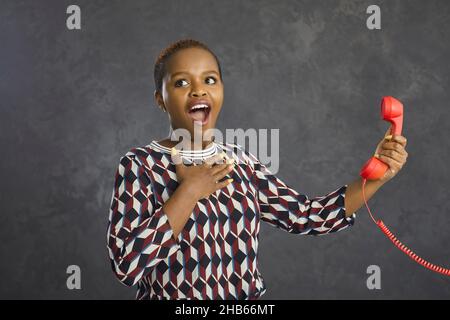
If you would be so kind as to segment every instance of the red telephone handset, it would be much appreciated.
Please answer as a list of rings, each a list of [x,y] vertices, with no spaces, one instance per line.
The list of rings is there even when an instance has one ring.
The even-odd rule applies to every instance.
[[[375,157],[372,157],[365,163],[360,172],[361,177],[363,178],[362,187],[363,196],[366,206],[371,217],[374,222],[397,247],[415,261],[421,265],[431,270],[445,275],[450,276],[450,270],[430,263],[418,256],[399,241],[385,225],[382,220],[375,221],[366,200],[364,189],[367,180],[376,180],[382,177],[389,168],[384,162]],[[381,107],[381,118],[392,123],[390,134],[401,135],[403,120],[403,104],[398,100],[390,96],[387,96],[382,98]]]
[[[403,104],[398,100],[392,97],[388,96],[383,98],[381,104],[381,115],[382,119],[388,121],[392,123],[391,130],[390,134],[401,135],[402,128],[403,122]],[[368,160],[361,170],[360,174],[364,179],[371,180],[376,180],[382,177],[388,169],[387,165],[376,157],[372,157],[372,158]]]

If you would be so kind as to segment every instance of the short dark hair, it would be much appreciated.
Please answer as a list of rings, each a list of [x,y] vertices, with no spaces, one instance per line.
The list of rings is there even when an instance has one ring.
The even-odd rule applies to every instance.
[[[220,64],[219,60],[212,50],[207,47],[206,45],[199,41],[192,39],[188,38],[179,40],[171,44],[161,51],[157,58],[155,62],[154,71],[154,75],[155,87],[158,92],[162,93],[162,80],[166,72],[166,63],[169,58],[174,54],[182,49],[191,48],[195,47],[204,49],[211,53],[214,57],[217,63],[219,71],[220,79],[222,81],[222,73]]]

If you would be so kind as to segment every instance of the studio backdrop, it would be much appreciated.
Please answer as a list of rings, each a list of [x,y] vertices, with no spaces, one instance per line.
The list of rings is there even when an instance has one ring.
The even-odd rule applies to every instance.
[[[169,132],[169,118],[158,107],[154,98],[153,67],[159,51],[170,43],[183,38],[192,38],[204,42],[214,51],[221,63],[225,95],[217,129],[279,129],[279,177],[298,192],[312,197],[325,194],[356,179],[363,164],[369,158],[389,125],[380,118],[380,99],[388,95],[399,98],[404,104],[403,134],[408,140],[408,162],[395,178],[382,186],[370,201],[371,210],[386,222],[402,241],[428,260],[446,267],[450,266],[449,162],[450,102],[450,3],[444,0],[418,1],[132,1],[30,1],[3,0],[0,5],[0,125],[1,175],[0,272],[2,276],[0,299],[134,299],[137,289],[122,285],[113,274],[106,246],[106,232],[115,171],[120,159],[128,150],[166,137]],[[364,206],[356,212],[355,224],[348,230],[320,237],[291,234],[262,222],[259,238],[259,269],[267,285],[266,299],[449,299],[450,293],[449,278],[420,267],[393,246],[374,225]],[[370,286],[374,270],[378,273],[378,287]]]

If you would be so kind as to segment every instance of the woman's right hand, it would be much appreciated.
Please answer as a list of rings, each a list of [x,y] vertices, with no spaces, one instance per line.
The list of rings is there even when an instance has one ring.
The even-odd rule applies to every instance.
[[[210,194],[230,184],[234,179],[228,179],[220,182],[219,180],[221,179],[234,169],[234,160],[230,159],[223,162],[225,154],[218,154],[206,160],[202,164],[196,165],[186,166],[183,162],[178,151],[174,148],[172,148],[171,156],[176,168],[176,173],[179,184],[185,185],[191,194],[198,200],[209,197]]]

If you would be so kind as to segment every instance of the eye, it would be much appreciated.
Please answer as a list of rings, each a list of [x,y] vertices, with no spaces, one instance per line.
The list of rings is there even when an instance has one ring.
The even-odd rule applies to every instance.
[[[178,83],[179,84],[182,80],[183,81],[187,82],[183,79],[179,79],[181,80],[177,80],[175,83],[175,87],[179,87]]]
[[[175,82],[175,87],[179,87],[184,85],[181,84],[182,81],[187,82],[185,79],[180,79]],[[214,79],[212,83],[207,83],[210,84],[215,84],[217,81],[215,77],[210,76],[205,79]],[[207,81],[209,80],[205,80]]]
[[[209,79],[213,79],[215,84],[216,82],[216,78],[211,76],[206,78]],[[212,84],[214,83],[209,83]]]

